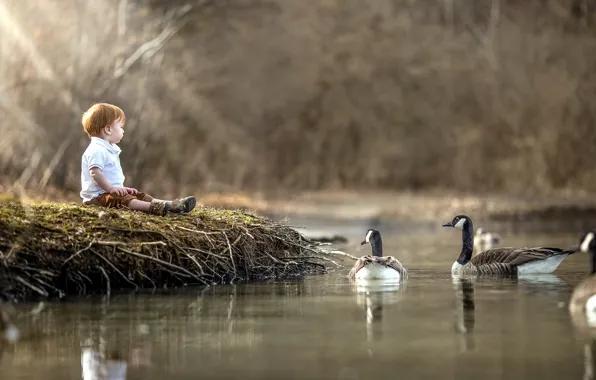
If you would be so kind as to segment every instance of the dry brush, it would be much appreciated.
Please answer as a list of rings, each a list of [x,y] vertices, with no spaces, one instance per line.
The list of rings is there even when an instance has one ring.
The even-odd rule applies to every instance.
[[[71,294],[108,293],[121,289],[160,288],[195,285],[202,286],[243,281],[258,281],[327,272],[324,263],[335,262],[322,249],[291,228],[248,212],[199,207],[189,214],[158,217],[138,212],[84,207],[72,204],[50,204],[26,205],[16,202],[2,202],[0,206],[0,297],[12,300],[43,298],[58,298]]]

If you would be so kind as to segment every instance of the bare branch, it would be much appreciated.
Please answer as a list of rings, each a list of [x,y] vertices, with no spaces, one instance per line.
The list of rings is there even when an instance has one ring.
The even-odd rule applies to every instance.
[[[179,17],[181,18],[176,25],[167,27],[154,39],[143,44],[129,57],[124,61],[121,67],[117,67],[114,73],[114,78],[118,78],[122,76],[141,58],[148,59],[157,53],[165,44],[173,36],[187,23],[189,19],[183,17],[191,11],[192,6],[186,5],[177,12]]]

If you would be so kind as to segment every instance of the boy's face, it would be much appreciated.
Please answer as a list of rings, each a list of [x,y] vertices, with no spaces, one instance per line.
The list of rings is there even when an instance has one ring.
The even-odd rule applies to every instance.
[[[122,122],[120,119],[113,122],[112,124],[105,127],[105,139],[112,144],[116,144],[120,142],[123,136],[124,132]]]

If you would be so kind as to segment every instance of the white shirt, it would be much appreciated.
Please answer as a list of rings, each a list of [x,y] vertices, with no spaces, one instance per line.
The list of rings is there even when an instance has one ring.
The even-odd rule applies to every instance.
[[[89,170],[95,167],[99,168],[103,173],[112,186],[123,187],[125,179],[119,157],[121,150],[118,146],[98,137],[92,137],[89,145],[83,154],[81,164],[81,185],[82,189],[80,195],[84,202],[88,201],[106,192],[106,191],[99,187],[92,178]]]

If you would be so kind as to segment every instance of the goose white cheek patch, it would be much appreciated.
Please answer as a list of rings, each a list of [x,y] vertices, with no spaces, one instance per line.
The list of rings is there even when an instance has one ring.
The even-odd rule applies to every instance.
[[[591,233],[588,233],[581,244],[580,248],[581,252],[586,253],[589,251],[590,245],[595,236],[594,233],[590,232]]]
[[[464,225],[466,221],[466,219],[465,218],[461,218],[453,227],[462,230],[463,230]]]
[[[370,237],[372,234],[372,230],[369,230],[365,238],[365,241],[368,243],[370,243]]]

